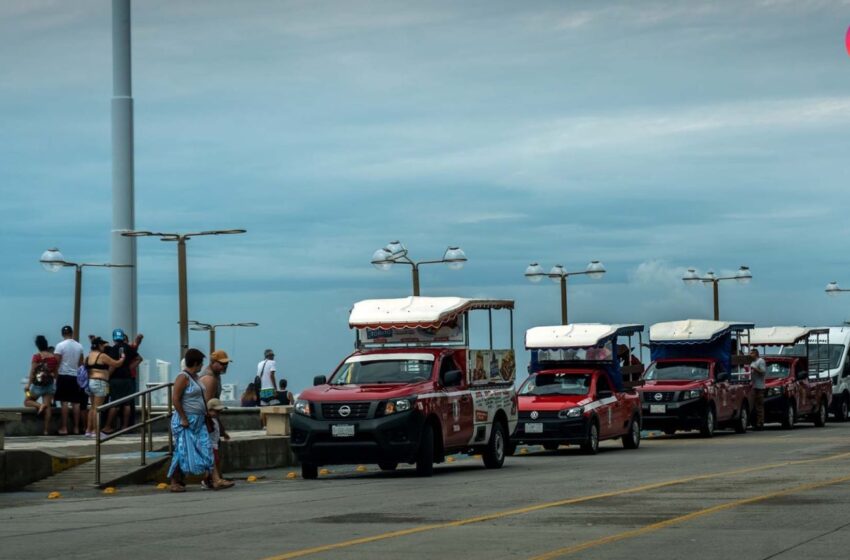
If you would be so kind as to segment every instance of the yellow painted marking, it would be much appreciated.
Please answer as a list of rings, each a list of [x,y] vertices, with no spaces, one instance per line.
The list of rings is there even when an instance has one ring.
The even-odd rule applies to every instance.
[[[703,480],[761,471],[788,466],[821,462],[850,457],[850,451],[824,457],[812,459],[795,460],[700,475],[648,484],[625,489],[543,503],[452,521],[425,525],[359,538],[297,550],[265,558],[264,560],[288,560],[344,548],[441,529],[457,527],[525,514],[547,509],[636,493]]]
[[[697,518],[713,514],[722,511],[787,495],[824,487],[850,481],[850,476],[844,476],[826,481],[806,484],[783,490],[743,499],[728,502],[655,523],[639,528],[551,551],[534,557],[529,560],[550,560],[566,556],[592,548],[647,534],[672,526],[681,524]]]

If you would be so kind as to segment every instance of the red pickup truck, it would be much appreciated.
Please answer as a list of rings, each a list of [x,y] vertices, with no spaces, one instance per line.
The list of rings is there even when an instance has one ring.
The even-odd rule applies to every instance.
[[[699,430],[706,437],[711,437],[718,427],[729,427],[740,433],[747,431],[752,407],[752,386],[748,379],[733,376],[749,358],[735,355],[733,349],[739,347],[737,340],[754,326],[750,323],[734,323],[704,320],[686,320],[654,324],[650,329],[650,352],[653,361],[644,374],[644,384],[637,389],[641,396],[644,428],[648,430],[660,430],[672,435],[678,430]]]
[[[832,383],[829,376],[829,365],[825,349],[829,344],[829,328],[770,327],[751,329],[747,346],[760,347],[767,366],[765,389],[765,422],[780,422],[783,428],[790,429],[802,418],[811,421],[818,427],[825,426],[832,395]],[[767,353],[776,348],[780,349],[778,354]],[[792,352],[802,350],[799,356]]]
[[[629,379],[639,379],[643,367],[631,357],[630,345],[617,345],[619,337],[630,337],[643,331],[643,325],[570,324],[558,326],[532,328],[526,332],[526,348],[531,351],[531,374],[519,390],[519,421],[512,444],[543,445],[546,450],[556,450],[561,444],[578,444],[588,455],[597,453],[600,441],[620,438],[627,449],[638,449],[641,439],[641,408],[638,396],[623,379],[624,372]]]
[[[291,420],[291,445],[300,462],[304,479],[316,479],[319,465],[377,463],[382,470],[395,470],[400,462],[415,464],[418,476],[431,476],[434,463],[442,463],[449,454],[461,452],[480,453],[487,468],[501,468],[517,421],[517,402],[515,388],[515,362],[512,334],[509,348],[493,349],[492,310],[507,309],[512,314],[513,300],[476,300],[452,297],[412,297],[400,299],[367,300],[356,303],[349,318],[350,327],[357,330],[356,351],[345,359],[329,377],[317,376],[313,387],[299,394]],[[483,309],[490,320],[490,347],[482,349],[470,348],[469,314]]]

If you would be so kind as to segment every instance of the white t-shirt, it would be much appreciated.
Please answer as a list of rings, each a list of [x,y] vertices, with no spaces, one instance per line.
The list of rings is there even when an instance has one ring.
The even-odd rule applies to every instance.
[[[271,374],[276,372],[276,365],[274,360],[264,360],[259,362],[257,368],[257,376],[260,376],[262,385],[259,389],[276,389],[272,379]]]
[[[84,351],[82,345],[78,342],[72,339],[65,339],[58,343],[54,350],[54,354],[61,356],[58,374],[63,375],[76,376],[80,361]]]

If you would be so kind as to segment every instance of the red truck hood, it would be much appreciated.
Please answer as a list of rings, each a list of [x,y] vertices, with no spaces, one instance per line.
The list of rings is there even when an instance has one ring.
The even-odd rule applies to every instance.
[[[584,405],[593,401],[588,395],[557,395],[535,396],[518,396],[518,407],[520,411],[530,411],[534,410],[543,411],[557,411],[568,408]]]
[[[651,380],[646,380],[643,386],[639,387],[638,391],[644,392],[655,391],[679,391],[691,389],[697,389],[703,386],[707,380],[696,381],[692,380],[665,380],[661,381]]]
[[[310,388],[302,392],[298,398],[305,400],[321,402],[356,401],[364,401],[406,397],[429,392],[432,388],[429,382],[412,384],[383,384],[361,385],[323,385]]]

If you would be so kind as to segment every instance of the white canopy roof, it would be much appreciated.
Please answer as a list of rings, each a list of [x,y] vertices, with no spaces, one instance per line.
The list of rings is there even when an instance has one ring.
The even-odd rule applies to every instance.
[[[534,327],[526,332],[526,349],[578,348],[585,348],[595,346],[601,342],[618,334],[626,335],[644,330],[642,325],[576,324]]]
[[[365,300],[355,303],[350,315],[349,323],[351,328],[401,328],[434,327],[453,319],[469,309],[513,309],[513,300],[482,300],[453,297],[430,297],[412,296],[406,298]]]
[[[792,345],[802,339],[808,338],[811,334],[819,332],[826,333],[830,329],[820,328],[810,328],[795,326],[778,326],[774,327],[755,328],[750,330],[749,337],[749,346],[775,346]]]
[[[650,342],[657,342],[710,341],[728,329],[752,327],[751,324],[743,323],[695,319],[688,319],[679,321],[664,322],[655,324],[650,327]]]

